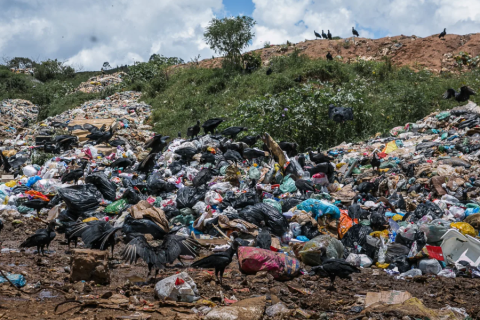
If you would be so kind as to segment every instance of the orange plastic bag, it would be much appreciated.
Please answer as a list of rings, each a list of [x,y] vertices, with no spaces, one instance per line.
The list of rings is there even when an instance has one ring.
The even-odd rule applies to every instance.
[[[49,198],[40,192],[32,190],[30,190],[25,192],[25,194],[32,196],[35,199],[40,199],[48,202],[49,200],[50,202]]]
[[[355,219],[355,221],[350,218],[348,214],[348,210],[340,210],[341,214],[339,221],[337,230],[339,239],[342,239],[343,237],[349,229],[353,226],[353,222],[358,223],[358,219]]]

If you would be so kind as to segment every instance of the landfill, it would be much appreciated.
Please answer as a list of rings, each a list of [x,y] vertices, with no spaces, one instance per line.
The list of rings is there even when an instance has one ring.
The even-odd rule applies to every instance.
[[[478,294],[480,271],[480,166],[480,107],[471,102],[447,111],[436,112],[416,122],[393,128],[387,136],[376,135],[367,141],[343,144],[324,151],[298,153],[277,142],[267,132],[251,145],[229,137],[238,127],[227,128],[222,134],[202,134],[223,121],[212,119],[188,129],[192,138],[168,137],[155,133],[151,124],[151,107],[140,101],[141,93],[128,91],[115,94],[105,99],[89,101],[78,107],[31,125],[21,133],[13,131],[1,136],[2,157],[0,191],[2,257],[6,275],[0,278],[0,288],[11,295],[34,296],[39,290],[56,294],[45,298],[56,306],[55,314],[71,315],[95,309],[106,317],[127,312],[132,319],[147,319],[153,315],[193,319],[304,319],[345,317],[360,318],[386,314],[400,318],[461,319],[480,316],[480,307],[467,301]],[[23,100],[7,100],[3,102],[2,114],[17,105],[35,121],[35,107]]]
[[[15,137],[20,132],[22,132],[24,127],[28,126],[29,123],[34,123],[36,122],[39,110],[38,106],[27,100],[19,99],[6,99],[1,101],[0,106],[0,140],[2,140],[6,137]]]
[[[112,74],[104,74],[96,76],[89,78],[86,82],[82,82],[74,91],[75,92],[80,91],[86,93],[97,93],[102,91],[108,87],[115,86],[121,83],[124,80],[122,79],[126,74],[123,72],[117,72]]]

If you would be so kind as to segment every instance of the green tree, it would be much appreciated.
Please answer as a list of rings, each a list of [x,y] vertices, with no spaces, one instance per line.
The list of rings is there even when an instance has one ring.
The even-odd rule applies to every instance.
[[[214,18],[207,27],[204,35],[206,43],[217,53],[224,55],[224,67],[233,68],[241,68],[241,51],[249,46],[254,36],[252,29],[256,22],[251,17],[243,16],[233,17],[220,19]]]

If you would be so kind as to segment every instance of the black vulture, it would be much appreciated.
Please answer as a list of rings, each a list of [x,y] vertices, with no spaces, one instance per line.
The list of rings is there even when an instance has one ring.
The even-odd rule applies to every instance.
[[[444,38],[447,33],[446,32],[446,28],[444,28],[444,29],[439,35],[440,40],[442,38]]]
[[[171,137],[167,136],[163,136],[160,134],[156,134],[156,135],[146,142],[144,148],[151,148],[150,154],[157,153],[161,152],[167,146],[167,142],[166,141]]]
[[[187,138],[190,137],[191,137],[192,140],[193,138],[198,136],[198,134],[200,131],[200,122],[198,119],[197,122],[194,126],[188,128],[187,131]]]
[[[251,160],[259,158],[265,156],[265,152],[261,150],[253,148],[245,148],[243,152],[243,158],[248,159],[246,160]]]
[[[310,275],[314,275],[316,274],[323,278],[331,278],[331,288],[333,288],[335,279],[337,277],[344,279],[351,279],[351,273],[361,273],[360,269],[350,264],[344,260],[338,259],[331,259],[324,261],[322,265],[313,267],[311,269]]]
[[[324,39],[328,39],[327,33],[326,35],[322,29],[322,36]]]
[[[315,190],[314,186],[312,181],[310,181],[302,179],[299,179],[295,181],[295,185],[298,190],[304,195],[304,199],[306,197],[306,193],[307,191],[311,191],[314,192]]]
[[[202,126],[206,135],[207,134],[210,132],[213,135],[215,130],[224,120],[220,118],[213,118],[204,122]]]
[[[200,160],[201,163],[210,163],[215,164],[216,161],[215,156],[215,155],[209,152],[202,152],[202,154]]]
[[[354,27],[352,27],[352,34],[355,36],[359,37],[359,34],[357,30],[356,31]]]
[[[249,129],[245,127],[233,126],[235,127],[230,127],[222,131],[221,134],[225,136],[230,136],[231,139],[235,139],[236,137],[240,132],[248,130]]]
[[[87,161],[84,161],[81,167],[81,168],[73,170],[63,175],[61,182],[64,183],[69,182],[73,180],[75,181],[75,184],[78,184],[78,180],[83,177],[84,173],[84,171],[88,163]]]
[[[310,151],[308,152],[310,160],[316,164],[329,162],[333,160],[334,159],[324,154],[319,152],[316,154],[314,154]]]
[[[378,171],[381,163],[380,159],[377,154],[377,152],[374,152],[371,160],[371,164],[373,169],[377,168],[377,172]]]
[[[110,236],[111,232],[114,228],[108,222],[104,220],[96,220],[85,223],[81,222],[74,225],[71,230],[70,237],[81,237],[84,243],[86,248],[95,249],[99,249],[104,250],[110,246],[113,257],[113,253],[115,244],[115,238]],[[108,242],[106,245],[103,241],[108,238]]]
[[[333,56],[331,55],[330,51],[329,51],[326,56],[327,60],[332,61],[333,60]]]
[[[241,139],[240,142],[242,142],[246,144],[250,147],[251,147],[257,143],[258,139],[259,139],[262,137],[259,135],[255,136],[246,136]]]
[[[266,72],[267,77],[268,76],[272,74],[273,72],[274,71],[270,68],[268,68]]]
[[[322,36],[314,30],[314,34],[316,38],[320,38],[321,40]]]
[[[292,157],[297,155],[298,154],[297,147],[298,149],[298,144],[293,142],[290,142],[282,141],[278,144],[281,149],[286,152],[288,157]]]
[[[332,35],[328,29],[327,32],[328,30],[327,35],[327,36],[329,40],[332,40]]]
[[[225,160],[229,160],[236,163],[238,162],[242,162],[243,160],[242,156],[238,152],[234,150],[228,149],[224,155]]]
[[[217,281],[219,281],[222,286],[224,272],[227,266],[232,262],[233,256],[237,251],[238,247],[238,243],[235,239],[228,250],[223,252],[215,253],[191,264],[191,267],[196,268],[215,268],[215,274]],[[217,277],[220,272],[220,279]]]
[[[185,148],[180,148],[175,150],[175,153],[181,156],[182,160],[186,162],[187,163],[189,163],[194,155],[197,153],[197,149],[196,149],[192,147],[183,147]]]
[[[298,77],[294,79],[294,82],[302,82],[302,75],[299,75]]]
[[[123,168],[125,169],[133,165],[134,164],[134,160],[127,158],[119,158],[117,159],[109,165],[110,167],[115,168]]]
[[[12,168],[12,167],[9,162],[7,158],[0,149],[0,153],[2,162],[1,161],[0,166],[3,165],[3,170],[8,173]]]
[[[45,251],[44,249],[46,245],[47,251],[50,243],[56,236],[55,230],[56,222],[52,221],[48,223],[47,229],[43,228],[36,231],[36,233],[28,237],[19,247],[22,248],[37,247],[37,253],[40,254],[45,255]]]
[[[119,138],[109,141],[110,146],[115,147],[126,145],[126,142],[122,139]]]
[[[151,172],[153,169],[155,165],[155,159],[157,155],[156,153],[152,153],[148,155],[140,162],[136,170],[139,172],[147,174]]]
[[[456,92],[455,90],[450,88],[444,93],[443,98],[445,99],[449,99],[453,97],[454,97],[456,101],[461,102],[463,102],[468,101],[471,95],[476,95],[475,91],[474,90],[467,86],[463,86],[460,88],[460,92]]]
[[[49,202],[39,199],[33,199],[23,203],[23,206],[34,209],[37,211],[37,216],[39,213],[39,211],[47,206]]]

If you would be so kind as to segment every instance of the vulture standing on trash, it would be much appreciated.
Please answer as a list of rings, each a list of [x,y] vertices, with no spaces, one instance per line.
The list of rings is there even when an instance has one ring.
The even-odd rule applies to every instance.
[[[328,30],[327,36],[329,40],[332,40],[332,35],[328,29],[327,32]]]
[[[314,34],[316,38],[320,38],[321,40],[322,36],[314,30]]]
[[[221,134],[225,136],[229,136],[231,139],[235,139],[236,137],[240,132],[248,130],[249,129],[245,127],[235,126],[234,127],[230,127],[222,131]]]
[[[271,236],[269,231],[265,227],[261,227],[263,228],[260,228],[257,236],[255,241],[255,245],[256,247],[268,250],[270,250],[271,244]]]
[[[310,160],[316,164],[323,163],[328,163],[334,159],[320,152],[320,150],[319,149],[317,154],[313,154],[313,153],[309,147],[308,153]]]
[[[444,28],[444,29],[439,35],[439,37],[440,39],[445,37],[446,33],[446,28]]]
[[[113,228],[108,221],[102,220],[97,220],[95,221],[91,221],[86,223],[82,222],[76,224],[72,227],[73,229],[71,232],[70,237],[81,237],[84,243],[86,248],[93,249],[99,249],[103,250],[108,249],[109,245],[111,247],[112,257],[113,253],[115,244],[115,237],[108,237],[110,233]],[[107,244],[104,243],[104,239],[109,239]]]
[[[187,137],[191,137],[191,139],[198,136],[198,134],[200,131],[200,122],[198,119],[197,122],[194,126],[188,128],[187,131]]]
[[[115,147],[126,145],[126,142],[122,139],[118,138],[114,140],[111,140],[109,143],[110,146]]]
[[[354,27],[352,27],[352,33],[354,37],[357,36],[355,37],[359,37],[359,34],[357,30],[356,31]]]
[[[288,157],[292,157],[297,155],[298,154],[297,147],[298,149],[298,144],[294,142],[290,142],[282,141],[281,142],[277,144],[279,145],[280,149],[286,152]]]
[[[78,180],[83,177],[84,173],[84,171],[88,163],[87,161],[84,161],[82,164],[81,168],[73,170],[63,175],[61,182],[64,183],[69,182],[73,180],[75,181],[75,184],[78,184]]]
[[[163,151],[163,150],[167,145],[166,139],[167,140],[171,137],[167,136],[162,136],[161,134],[157,134],[152,138],[146,142],[144,148],[151,148],[151,150],[149,154],[155,154]]]
[[[333,56],[331,55],[330,51],[329,51],[326,56],[327,60],[332,61],[333,60]]]
[[[112,125],[108,131],[102,134],[102,136],[98,139],[96,140],[96,144],[98,145],[102,143],[105,143],[107,145],[110,140],[113,136],[114,135],[113,131],[113,127]]]
[[[251,148],[245,148],[243,152],[243,158],[244,158],[250,161],[254,159],[260,158],[265,156],[265,152],[257,149]]]
[[[7,157],[5,156],[1,150],[0,151],[1,159],[0,166],[3,165],[3,170],[8,173],[11,169],[12,168],[8,161]]]
[[[213,118],[204,122],[202,126],[204,130],[205,134],[211,133],[213,135],[215,130],[224,120],[220,118]]]
[[[470,87],[466,86],[462,86],[460,89],[460,92],[456,92],[455,90],[450,88],[444,93],[443,98],[445,99],[449,99],[453,97],[454,97],[456,101],[461,102],[463,102],[468,101],[471,95],[476,95],[475,91],[473,91]]]
[[[202,154],[200,160],[201,163],[210,163],[215,164],[216,160],[215,155],[210,152],[202,152]]]
[[[374,152],[372,157],[371,164],[373,169],[377,168],[377,172],[378,171],[381,163],[380,159],[377,154],[377,152]]]
[[[295,181],[295,185],[297,189],[301,192],[304,197],[305,199],[306,197],[306,192],[309,191],[315,192],[315,189],[312,181],[310,181],[302,179],[299,179]]]
[[[175,152],[176,154],[180,155],[182,159],[185,163],[189,163],[194,155],[197,153],[197,149],[190,147],[183,147],[185,148],[176,149]]]
[[[250,147],[251,147],[257,143],[258,139],[259,139],[262,137],[259,135],[255,136],[246,136],[241,139],[240,142],[242,142],[246,144]]]
[[[47,228],[38,229],[35,233],[27,238],[19,247],[22,248],[37,247],[37,254],[40,254],[45,255],[45,251],[44,249],[46,245],[47,251],[50,243],[56,236],[55,230],[56,222],[52,221],[48,223]]]
[[[125,169],[131,166],[135,163],[134,160],[127,158],[119,158],[117,159],[109,165],[112,168],[123,168]]]
[[[318,275],[323,278],[331,278],[331,288],[334,289],[334,282],[336,277],[344,279],[351,279],[351,273],[361,273],[360,269],[350,264],[344,260],[338,259],[330,259],[323,262],[322,265],[313,267],[311,269],[310,275]]]
[[[322,30],[322,36],[324,39],[328,39],[327,33],[326,35],[324,32],[324,30]]]
[[[233,255],[237,253],[238,247],[238,243],[235,239],[228,250],[222,252],[218,252],[206,257],[191,264],[191,267],[196,268],[215,268],[215,274],[217,281],[219,281],[221,286],[223,283],[223,275],[226,268],[233,260]],[[218,275],[220,272],[220,280]]]
[[[140,162],[137,168],[137,171],[143,173],[147,174],[151,172],[153,169],[155,165],[155,159],[157,154],[155,153],[153,153],[148,155]]]
[[[234,162],[235,163],[244,161],[240,153],[234,150],[229,149],[225,152],[224,156],[225,160]]]

